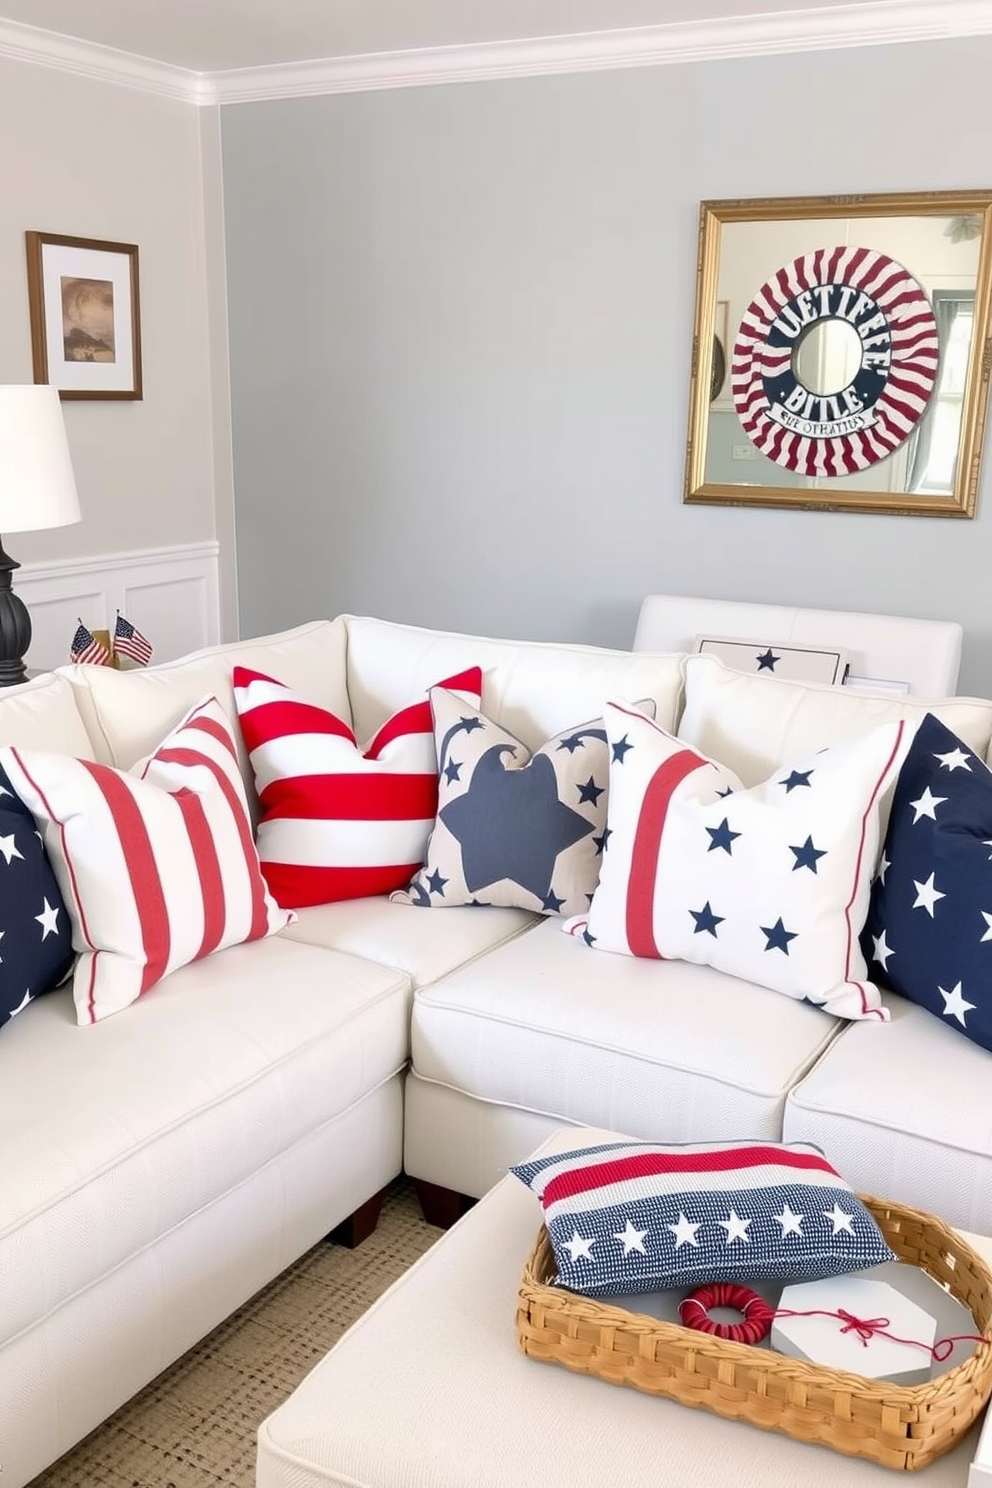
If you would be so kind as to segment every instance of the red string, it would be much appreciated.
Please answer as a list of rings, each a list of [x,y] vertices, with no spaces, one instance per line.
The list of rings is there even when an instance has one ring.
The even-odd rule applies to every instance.
[[[876,1335],[900,1344],[928,1350],[934,1361],[941,1363],[949,1359],[957,1341],[971,1341],[988,1345],[991,1341],[983,1335],[973,1334],[950,1335],[930,1345],[921,1341],[903,1338],[888,1331],[891,1321],[884,1317],[865,1319],[859,1318],[842,1308],[836,1311],[773,1309],[768,1302],[751,1289],[731,1283],[715,1283],[697,1288],[679,1304],[679,1316],[684,1326],[724,1339],[750,1344],[758,1343],[767,1336],[776,1317],[829,1317],[841,1323],[840,1333],[855,1333],[865,1348]],[[733,1308],[743,1314],[743,1320],[738,1323],[717,1322],[708,1315],[712,1307]]]
[[[832,1318],[842,1322],[841,1333],[855,1332],[865,1348],[873,1336],[880,1336],[900,1344],[924,1349],[930,1353],[935,1362],[945,1362],[951,1354],[957,1341],[973,1341],[980,1344],[987,1344],[991,1341],[983,1335],[973,1334],[951,1335],[938,1340],[932,1345],[916,1340],[903,1338],[888,1331],[891,1321],[887,1318],[859,1319],[841,1307],[836,1312],[815,1310],[805,1311],[795,1311],[787,1309],[777,1309],[773,1315],[777,1317],[821,1317]]]

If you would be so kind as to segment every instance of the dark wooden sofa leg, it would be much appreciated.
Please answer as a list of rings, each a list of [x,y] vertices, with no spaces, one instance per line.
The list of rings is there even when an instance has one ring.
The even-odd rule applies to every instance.
[[[331,1231],[327,1238],[332,1242],[350,1249],[356,1248],[374,1232],[378,1223],[386,1190],[384,1189],[368,1200]]]
[[[477,1202],[475,1199],[457,1192],[415,1177],[413,1181],[424,1219],[427,1223],[443,1229],[448,1229]]]

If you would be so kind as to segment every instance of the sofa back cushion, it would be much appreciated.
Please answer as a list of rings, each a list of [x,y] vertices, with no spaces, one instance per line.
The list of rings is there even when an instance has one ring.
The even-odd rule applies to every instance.
[[[39,749],[71,755],[88,760],[107,760],[106,754],[100,752],[100,739],[91,736],[78,706],[76,692],[66,677],[49,673],[23,685],[0,690],[0,744],[29,749]]]
[[[984,759],[992,742],[992,701],[958,696],[933,701],[913,696],[869,694],[822,684],[798,682],[737,672],[711,656],[690,656],[685,661],[685,707],[676,733],[683,741],[732,769],[747,788],[758,784],[779,767],[805,757],[819,749],[855,739],[883,723],[904,720],[918,725],[930,711]]]
[[[70,683],[101,760],[125,771],[150,753],[204,695],[215,695],[230,720],[239,751],[239,764],[253,812],[256,808],[253,775],[242,743],[232,684],[233,666],[240,665],[275,675],[311,698],[315,703],[349,717],[345,677],[345,628],[341,621],[317,621],[286,632],[200,650],[178,660],[145,669],[122,671],[100,666],[73,666],[60,669],[60,675]]]
[[[387,716],[431,687],[440,678],[475,664],[483,668],[482,710],[490,720],[512,734],[533,752],[552,736],[584,719],[600,716],[606,700],[611,697],[653,701],[658,722],[665,728],[675,728],[682,698],[682,657],[676,654],[632,653],[580,645],[493,639],[408,626],[371,618],[348,616],[348,687],[354,731],[359,739],[369,739]]]

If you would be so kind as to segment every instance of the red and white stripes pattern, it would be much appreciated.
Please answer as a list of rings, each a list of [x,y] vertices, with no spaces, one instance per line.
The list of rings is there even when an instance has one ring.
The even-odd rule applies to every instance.
[[[196,706],[153,754],[127,772],[62,755],[2,748],[0,757],[14,787],[37,821],[73,922],[73,946],[79,952],[73,986],[78,1022],[87,1025],[127,1007],[172,971],[224,947],[272,934],[295,918],[276,905],[261,877],[233,735],[221,705],[212,696]]]
[[[852,1191],[817,1149],[801,1144],[695,1144],[677,1147],[654,1147],[640,1142],[598,1148],[585,1153],[565,1153],[559,1162],[550,1161],[531,1182],[550,1221],[560,1214],[576,1215],[648,1199],[658,1199],[691,1193],[720,1193],[732,1188],[735,1194],[794,1184]]]
[[[758,291],[744,313],[734,347],[731,368],[731,394],[741,425],[759,450],[780,466],[810,477],[840,477],[856,473],[887,457],[906,439],[926,409],[936,382],[939,358],[938,329],[926,292],[905,268],[883,253],[853,245],[809,252],[783,267]],[[826,285],[849,286],[872,297],[885,317],[891,338],[891,365],[878,401],[873,404],[874,419],[870,427],[826,438],[808,437],[769,418],[765,379],[778,377],[789,369],[794,347],[768,347],[768,332],[784,307],[802,292]]]
[[[389,717],[363,752],[348,724],[262,673],[237,666],[233,677],[236,705],[263,812],[256,839],[264,876],[279,904],[292,908],[385,893],[404,887],[422,865],[438,804],[438,767],[430,703],[427,696]],[[482,670],[475,666],[438,684],[462,694],[473,709],[481,707]]]

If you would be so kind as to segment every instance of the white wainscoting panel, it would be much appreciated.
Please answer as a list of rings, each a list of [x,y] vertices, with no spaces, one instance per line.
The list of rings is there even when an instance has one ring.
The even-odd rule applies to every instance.
[[[27,606],[32,620],[32,643],[26,659],[30,669],[49,670],[65,663],[79,618],[91,629],[113,630],[118,609],[154,646],[153,663],[167,661],[221,641],[218,575],[218,543],[210,542],[67,561],[54,565],[24,565],[13,574],[14,587]]]

